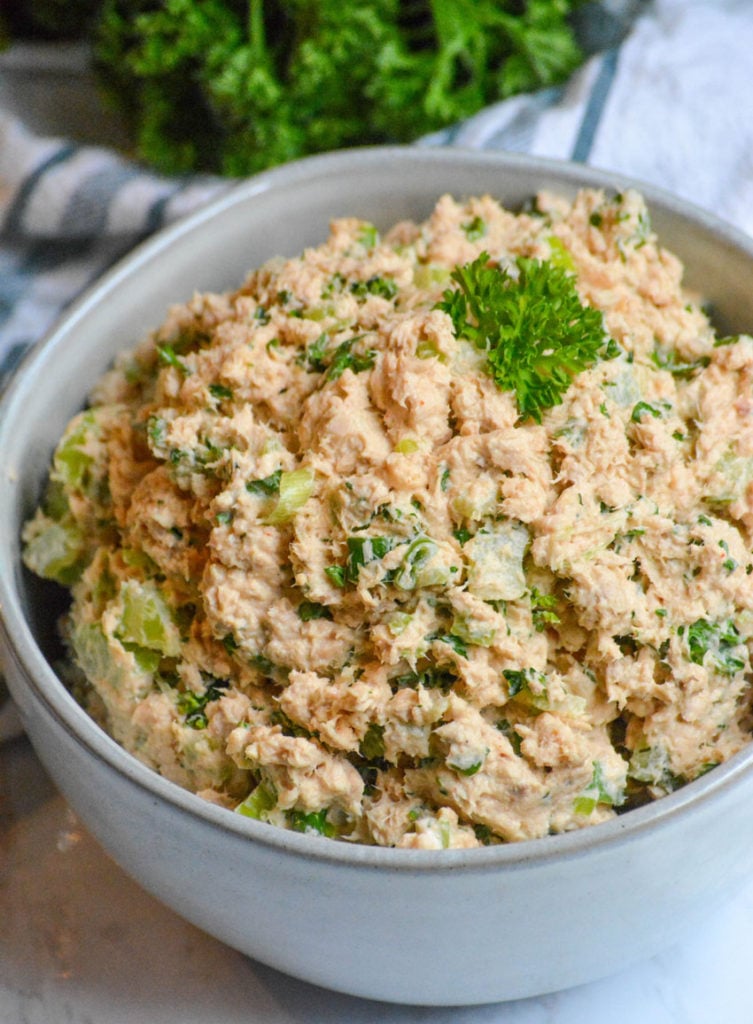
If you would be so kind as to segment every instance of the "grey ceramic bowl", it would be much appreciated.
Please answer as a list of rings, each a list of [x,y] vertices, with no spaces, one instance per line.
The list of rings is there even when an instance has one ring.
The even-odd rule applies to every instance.
[[[0,595],[5,671],[25,727],[40,757],[72,807],[119,864],[153,894],[198,926],[254,958],[309,981],[357,995],[398,1002],[433,1004],[481,1003],[543,993],[606,975],[656,951],[703,920],[736,886],[753,864],[753,747],[666,799],[583,831],[512,845],[461,851],[427,852],[356,847],[276,829],[207,804],[149,771],[99,730],[69,695],[54,673],[56,600],[53,594],[23,573],[19,556],[20,526],[39,496],[52,446],[116,351],[162,320],[167,305],[201,289],[223,289],[240,282],[246,269],[275,254],[291,255],[325,237],[330,217],[353,214],[386,226],[402,217],[423,217],[445,190],[458,196],[489,192],[515,207],[543,186],[569,194],[582,185],[620,189],[631,183],[586,168],[506,155],[414,148],[362,150],[318,157],[260,175],[146,243],[98,283],[26,360],[3,403],[0,419]],[[688,281],[712,300],[724,331],[753,327],[753,241],[699,211],[647,187],[644,191],[660,235],[687,263]]]

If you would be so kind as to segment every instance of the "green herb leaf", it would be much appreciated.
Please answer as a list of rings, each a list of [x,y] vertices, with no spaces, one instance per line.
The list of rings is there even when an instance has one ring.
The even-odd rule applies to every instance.
[[[359,751],[362,756],[368,760],[375,760],[383,757],[385,752],[384,739],[384,726],[372,722],[368,727],[366,732],[359,746]]]
[[[391,685],[396,689],[410,688],[414,689],[421,686],[427,689],[439,689],[447,693],[458,679],[449,667],[443,665],[442,667],[432,666],[420,671],[412,671],[392,678]]]
[[[657,367],[667,371],[679,379],[685,379],[693,377],[698,371],[709,365],[710,361],[709,357],[701,357],[697,360],[687,361],[680,359],[676,351],[672,349],[665,349],[657,346],[652,354],[652,360]]]
[[[189,375],[191,371],[184,361],[179,358],[171,345],[167,344],[158,345],[156,349],[159,360],[165,365],[170,366],[178,370],[185,376]]]
[[[331,838],[335,836],[335,828],[327,819],[327,808],[314,812],[304,812],[296,810],[287,811],[287,821],[291,830],[304,833],[314,833]]]
[[[734,623],[730,619],[725,623],[714,622],[704,619],[698,619],[688,627],[685,635],[690,659],[694,664],[704,665],[707,655],[712,666],[722,675],[733,675],[745,668],[746,662],[744,655],[744,640]]]
[[[376,358],[376,351],[369,349],[362,353],[352,351],[355,342],[360,340],[361,335],[347,340],[338,345],[333,354],[332,359],[327,370],[327,380],[337,380],[348,368],[355,374],[371,369],[374,365]]]
[[[235,812],[256,820],[265,820],[269,811],[275,808],[277,801],[277,796],[271,784],[262,782],[239,804],[235,808]]]
[[[606,337],[602,315],[598,310],[582,305],[571,275],[552,264],[521,257],[516,261],[517,275],[490,265],[488,253],[482,253],[475,261],[455,269],[452,275],[460,290],[447,290],[438,306],[451,317],[457,337],[468,339],[487,354],[487,370],[501,389],[514,392],[520,414],[540,422],[543,412],[561,402],[574,377],[606,355]]]
[[[218,383],[213,383],[209,385],[208,390],[213,397],[220,401],[231,401],[233,398],[233,391],[228,387]]]
[[[462,225],[462,227],[467,239],[471,242],[479,240],[486,235],[486,225],[484,221],[480,216],[476,215],[468,222]]]
[[[374,295],[389,299],[394,298],[398,290],[397,284],[392,279],[379,276],[374,276],[364,281],[359,281],[351,283],[351,291],[355,296],[363,298],[369,295]]]
[[[278,493],[280,488],[280,482],[282,475],[282,470],[278,469],[268,477],[257,479],[247,482],[245,486],[247,491],[252,494],[262,496],[270,496]]]
[[[297,612],[301,621],[307,622],[316,619],[332,619],[331,611],[324,605],[310,601],[303,601],[298,607]]]
[[[460,637],[456,635],[448,633],[439,633],[431,635],[429,639],[433,641],[436,640],[448,645],[453,651],[461,657],[467,659],[468,655],[467,647],[465,641]]]
[[[297,364],[303,366],[311,372],[324,372],[327,368],[328,362],[325,358],[330,339],[328,335],[325,331],[317,337],[303,352],[299,354],[296,360]]]
[[[657,419],[662,418],[663,414],[669,407],[668,403],[662,403],[659,405],[644,401],[640,401],[632,409],[630,420],[637,423],[641,422],[644,416],[650,416]]]
[[[400,542],[400,538],[389,536],[352,536],[347,538],[348,557],[344,568],[343,575],[344,582],[354,583],[358,578],[360,568],[374,561],[380,560]]]
[[[229,685],[229,680],[214,680],[209,684],[204,692],[199,694],[189,690],[178,694],[176,705],[178,709],[185,717],[185,724],[195,729],[205,729],[208,723],[206,712],[207,704],[220,698],[223,692]]]

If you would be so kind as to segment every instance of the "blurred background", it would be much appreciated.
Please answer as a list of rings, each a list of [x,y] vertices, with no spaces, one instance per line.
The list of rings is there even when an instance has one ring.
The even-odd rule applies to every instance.
[[[113,146],[167,174],[200,171],[239,176],[313,152],[361,144],[407,142],[470,117],[486,105],[516,95],[563,84],[593,52],[619,44],[642,5],[641,0],[372,0],[354,3],[331,0],[141,0],[35,0],[9,7],[0,23],[0,108],[22,119],[33,131]]]

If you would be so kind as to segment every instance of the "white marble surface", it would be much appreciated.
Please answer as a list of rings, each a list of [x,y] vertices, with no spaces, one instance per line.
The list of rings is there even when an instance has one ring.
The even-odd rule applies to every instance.
[[[381,1004],[326,992],[257,964],[202,933],[156,902],[120,871],[83,828],[50,783],[25,737],[0,745],[0,1024],[307,1024],[606,1024],[751,1024],[753,1017],[750,952],[753,947],[753,880],[727,907],[711,908],[704,932],[615,977],[568,991],[519,1002],[478,1007],[438,1009]],[[609,928],[609,907],[604,907],[604,928]]]

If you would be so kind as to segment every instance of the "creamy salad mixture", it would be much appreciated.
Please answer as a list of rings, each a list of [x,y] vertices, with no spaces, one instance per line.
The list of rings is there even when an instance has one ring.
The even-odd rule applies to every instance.
[[[658,245],[641,196],[583,191],[571,202],[546,193],[517,215],[487,196],[462,202],[445,195],[425,223],[400,223],[381,238],[371,223],[337,220],[323,245],[260,267],[234,293],[196,295],[109,372],[57,446],[44,502],[24,531],[26,565],[70,587],[73,601],[61,627],[75,667],[74,693],[120,744],[167,778],[217,804],[277,826],[369,844],[430,849],[518,841],[595,824],[683,785],[728,758],[750,739],[750,655],[753,639],[753,338],[716,336],[702,307],[683,290],[679,260]]]

